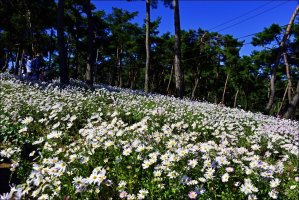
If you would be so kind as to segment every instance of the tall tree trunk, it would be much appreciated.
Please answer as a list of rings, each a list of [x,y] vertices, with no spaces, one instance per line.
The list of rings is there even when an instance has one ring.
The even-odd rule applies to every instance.
[[[1,68],[2,72],[5,72],[8,67],[9,58],[8,53],[9,52],[4,53],[6,54],[5,59],[5,63],[2,69]]]
[[[65,45],[64,36],[64,12],[65,0],[58,0],[57,20],[57,33],[58,41],[59,61],[60,79],[60,83],[63,84],[68,84],[69,82],[69,72],[67,66],[67,53]]]
[[[221,103],[222,104],[224,105],[225,101],[225,94],[227,87],[227,85],[230,73],[228,73],[226,77],[226,79],[223,91]]]
[[[118,84],[118,80],[115,80],[117,67],[118,67],[119,55],[119,47],[117,47],[116,50],[116,56],[115,63],[112,67],[111,65],[110,72],[109,83],[110,85],[114,85],[117,86]]]
[[[93,86],[94,74],[94,36],[93,29],[94,25],[93,24],[91,8],[91,4],[90,0],[88,0],[86,4],[86,12],[88,24],[88,46],[88,60],[86,70],[86,82],[89,86]]]
[[[195,94],[198,86],[199,80],[199,78],[196,78],[195,80],[195,84],[192,91],[191,100],[194,100],[195,98]]]
[[[96,81],[97,76],[96,78],[97,75],[98,65],[97,66],[99,54],[99,49],[96,50],[96,55],[94,69],[94,82],[93,80],[94,84]]]
[[[117,86],[122,87],[123,87],[122,71],[122,55],[123,51],[121,47],[120,52],[118,58],[119,73],[118,81],[119,85]]]
[[[146,0],[146,42],[145,40],[146,48],[146,63],[145,74],[145,78],[144,89],[145,93],[148,93],[149,91],[149,87],[150,69],[150,0]]]
[[[288,83],[285,90],[282,100],[282,101],[277,112],[277,115],[280,115],[280,112],[282,107],[285,100],[286,94],[288,91]]]
[[[25,66],[23,65],[24,63],[23,62],[25,53],[25,49],[22,50],[21,60],[19,62],[19,68],[18,75],[21,79],[22,77],[22,70],[23,70]]]
[[[292,26],[294,22],[295,18],[299,11],[299,5],[297,5],[295,10],[293,14],[287,27],[286,31],[278,48],[277,56],[272,70],[270,84],[271,84],[270,89],[270,95],[268,103],[266,107],[266,112],[269,112],[272,107],[273,103],[274,103],[275,91],[276,72],[280,61],[281,54],[283,50],[287,39],[288,39],[291,29]]]
[[[182,98],[184,94],[183,93],[183,76],[181,68],[181,44],[180,25],[180,21],[179,4],[178,0],[173,0],[174,12],[174,17],[175,35],[174,49],[175,55],[175,61],[174,65],[176,88],[176,96]]]
[[[11,70],[15,70],[13,69],[14,68],[13,53],[12,52],[10,52],[10,61],[11,61],[11,67],[13,68]],[[9,70],[10,71],[10,70]]]
[[[290,69],[286,53],[284,52],[283,54],[285,66],[286,68],[286,72],[288,83],[288,88],[287,86],[288,90],[288,98],[289,104],[291,103],[292,99],[292,93],[291,95],[292,87],[292,82],[290,74]]]
[[[237,89],[234,100],[234,109],[236,107],[238,94],[239,93],[239,89]]]
[[[32,30],[31,15],[31,11],[28,9],[26,14],[27,18],[27,23],[29,31],[29,38],[31,39],[29,39],[31,42],[31,47],[32,55],[35,56],[34,40],[34,38]]]
[[[14,75],[18,75],[19,67],[19,61],[20,47],[18,47],[16,57],[14,68]]]
[[[174,65],[172,65],[171,70],[171,72],[170,77],[168,83],[167,88],[166,92],[167,90],[167,94],[169,94],[170,85],[172,80],[173,74]]]
[[[75,67],[74,78],[77,79],[79,74],[79,53],[78,49],[79,45],[79,40],[78,33],[76,33],[75,42],[75,54],[74,61]],[[78,31],[77,28],[76,31]]]
[[[53,37],[54,33],[53,28],[51,28],[50,41],[50,47],[49,56],[48,61],[49,59],[48,68],[48,72],[52,67],[52,61],[53,47],[54,46],[53,43]]]
[[[134,63],[133,67],[132,72],[133,75],[131,76],[133,76],[131,80],[130,88],[133,89],[135,89],[136,82],[136,78],[138,71],[137,69],[136,71],[136,62],[134,57]]]
[[[288,110],[287,111],[284,115],[283,117],[287,119],[291,118],[294,114],[296,110],[297,106],[298,108],[299,96],[299,82],[298,80],[297,85],[296,92],[291,102],[288,106]]]
[[[245,108],[243,109],[247,110],[248,106],[248,100],[247,95],[244,90],[243,92],[245,99]]]

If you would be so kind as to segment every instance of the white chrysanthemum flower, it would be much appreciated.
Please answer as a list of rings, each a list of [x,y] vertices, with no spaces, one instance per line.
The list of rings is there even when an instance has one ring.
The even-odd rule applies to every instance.
[[[276,178],[272,180],[271,179],[270,186],[271,188],[275,188],[278,187],[281,181],[277,178]]]
[[[226,173],[221,177],[223,183],[224,182],[228,182],[229,176],[229,175],[230,174]]]
[[[124,149],[123,152],[124,157],[125,156],[129,156],[132,152],[132,148],[129,147],[129,148]]]
[[[245,179],[244,182],[244,184],[242,184],[240,189],[242,190],[240,191],[247,195],[248,194],[250,194],[254,192],[258,192],[258,190],[252,183],[250,179]]]
[[[227,167],[226,170],[226,172],[230,173],[234,171],[234,168],[230,167]]]
[[[21,123],[26,125],[32,122],[33,120],[33,119],[30,115],[28,118],[27,116],[24,120],[23,119]]]
[[[193,159],[188,161],[188,165],[192,168],[194,168],[198,163],[197,159]]]
[[[268,195],[273,199],[277,199],[278,197],[278,192],[275,190],[270,190],[272,191],[268,192]]]
[[[43,194],[37,199],[40,200],[48,200],[49,199],[49,195],[47,194]]]
[[[145,198],[149,192],[147,190],[143,189],[139,190],[139,193],[137,194],[137,198],[140,199],[145,199]]]
[[[120,191],[119,196],[122,200],[123,199],[127,197],[128,193],[125,191]]]

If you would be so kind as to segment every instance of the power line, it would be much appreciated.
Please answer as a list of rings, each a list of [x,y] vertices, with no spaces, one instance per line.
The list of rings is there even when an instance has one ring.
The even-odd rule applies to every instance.
[[[242,36],[241,36],[237,38],[234,38],[238,40],[239,39],[249,37],[257,34],[261,32],[257,32],[255,33],[250,34]],[[290,24],[286,24],[286,25],[279,26],[282,28],[283,28],[289,25]]]
[[[224,22],[213,27],[209,29],[208,30],[210,31],[215,29],[219,27],[232,22],[244,16],[248,15],[248,14],[260,9],[267,5],[272,3],[273,2],[275,1],[273,0],[271,0],[271,1],[264,4],[254,9],[250,10],[247,12],[243,14],[233,18]]]
[[[265,10],[262,12],[261,12],[254,16],[249,17],[236,23],[229,26],[223,28],[215,32],[220,32],[224,30],[228,29],[235,26],[247,21],[252,19],[263,14],[272,10],[284,4],[285,4],[291,0],[286,0],[288,1],[285,1],[269,9]]]
[[[205,57],[206,56],[210,54],[205,54],[203,55],[197,56],[185,59],[180,60],[182,61],[186,61],[191,60],[197,58]],[[244,44],[243,45],[243,46],[251,44],[252,43],[246,43]],[[233,47],[231,46],[225,46],[228,47]]]

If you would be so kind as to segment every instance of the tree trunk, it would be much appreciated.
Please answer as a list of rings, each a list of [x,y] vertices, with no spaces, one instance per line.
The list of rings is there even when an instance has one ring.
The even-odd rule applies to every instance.
[[[20,49],[18,46],[17,55],[16,53],[16,58],[14,68],[14,75],[18,75],[19,67],[19,57]]]
[[[183,93],[183,76],[181,68],[181,45],[180,26],[180,21],[179,4],[178,0],[173,0],[174,12],[174,17],[175,35],[174,49],[175,55],[175,60],[174,67],[175,75],[176,89],[176,93],[177,97],[182,98],[184,94]]]
[[[122,55],[123,51],[121,47],[120,52],[118,58],[119,73],[118,81],[119,85],[117,86],[122,87],[123,87],[122,71]]]
[[[98,65],[97,66],[99,54],[99,49],[96,50],[96,55],[94,69],[94,82],[93,80],[94,84],[96,81],[97,76],[96,78],[97,75]]]
[[[133,78],[132,76],[130,87],[132,90],[135,89],[136,83],[136,78],[138,71],[137,69],[136,71],[136,62],[134,59],[134,65],[132,70]]]
[[[32,30],[31,15],[31,11],[29,10],[27,10],[27,23],[29,31],[29,35],[30,39],[29,39],[31,42],[31,47],[32,55],[35,56],[34,40]]]
[[[116,50],[116,56],[115,63],[112,67],[111,65],[110,71],[110,75],[109,79],[110,77],[109,84],[112,85],[116,85],[116,86],[118,85],[118,81],[116,79],[115,81],[117,66],[118,66],[119,54],[119,47],[117,47]]]
[[[280,57],[285,45],[287,39],[288,39],[291,28],[294,22],[295,18],[299,11],[299,5],[297,5],[295,10],[292,16],[288,25],[285,33],[282,40],[279,45],[277,55],[272,71],[270,83],[271,84],[270,89],[270,95],[268,103],[266,107],[266,112],[269,112],[274,102],[275,92],[275,84],[277,67],[278,67],[280,61]]]
[[[66,43],[67,58],[67,68],[70,69],[70,57],[72,53],[71,50],[72,50],[70,46],[71,46],[71,37],[72,36],[68,35]]]
[[[248,108],[248,100],[247,95],[244,90],[243,92],[245,99],[245,108],[243,109],[247,110]]]
[[[280,115],[280,112],[282,107],[285,100],[286,94],[288,91],[288,83],[285,90],[282,100],[282,101],[277,112],[277,115]]]
[[[290,104],[292,100],[292,96],[291,92],[292,88],[292,82],[290,74],[290,69],[286,53],[284,52],[283,54],[285,66],[286,66],[286,72],[288,83],[288,92],[287,90],[288,94],[288,98],[289,104]]]
[[[283,117],[287,119],[291,118],[294,114],[298,105],[299,99],[299,82],[298,80],[297,85],[296,91],[295,95],[292,100],[288,107],[288,109],[286,113],[285,113]]]
[[[150,70],[150,0],[146,0],[146,42],[145,40],[146,48],[146,63],[145,74],[145,78],[144,89],[145,93],[148,93],[149,91],[149,82],[150,74],[149,76]]]
[[[52,28],[51,27],[50,42],[50,47],[49,56],[48,61],[49,59],[48,67],[48,71],[51,69],[52,65],[52,61],[53,47],[54,46],[53,43],[53,38],[54,32]]]
[[[10,61],[11,61],[11,67],[13,68],[11,70],[15,70],[13,69],[14,68],[13,53],[12,52],[10,52]],[[9,70],[10,71],[10,70]]]
[[[88,36],[87,34],[88,40],[88,56],[87,61],[88,59],[86,70],[86,82],[89,86],[93,86],[94,74],[94,39],[93,26],[94,28],[92,17],[91,7],[90,3],[91,4],[90,0],[88,0],[86,4],[86,12],[88,24]]]
[[[67,53],[65,45],[64,36],[64,12],[65,0],[60,0],[58,1],[57,20],[57,33],[58,41],[59,61],[60,79],[60,83],[63,84],[68,84],[69,82],[69,72],[67,66]]]
[[[9,58],[8,53],[9,52],[6,52],[5,61],[5,63],[2,69],[1,68],[2,72],[5,72],[8,67]]]
[[[221,103],[222,104],[224,105],[225,99],[225,94],[227,87],[227,85],[229,77],[230,74],[228,72],[226,79],[223,91]]]
[[[22,51],[21,60],[19,62],[19,68],[18,75],[21,79],[22,77],[22,70],[23,70],[25,66],[23,64],[25,63],[23,63],[25,52],[24,48]]]
[[[234,109],[236,107],[238,94],[239,93],[239,89],[237,89],[234,100]]]
[[[171,72],[169,80],[167,87],[167,94],[169,94],[170,85],[172,80],[173,74],[174,65],[172,65],[171,70]]]
[[[197,89],[199,81],[199,78],[196,78],[195,80],[195,84],[192,91],[191,100],[194,100],[195,96],[195,93]]]

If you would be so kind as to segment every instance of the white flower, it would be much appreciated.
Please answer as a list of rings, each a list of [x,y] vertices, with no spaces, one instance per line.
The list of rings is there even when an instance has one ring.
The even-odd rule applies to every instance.
[[[135,200],[136,198],[137,197],[133,194],[128,194],[127,196],[127,200]]]
[[[123,155],[125,156],[129,156],[131,154],[132,150],[131,148],[127,148],[123,150]]]
[[[242,192],[247,195],[248,194],[250,194],[254,192],[258,192],[258,190],[252,183],[250,179],[245,179],[244,182],[245,183],[241,185],[241,192]]]
[[[74,115],[70,118],[71,123],[72,122],[78,118],[76,117],[78,116]]]
[[[57,131],[55,130],[51,132],[51,133],[47,135],[47,139],[60,138],[62,136],[62,132],[61,131]]]
[[[222,182],[228,182],[229,176],[228,172],[227,174],[226,172],[222,177]]]
[[[198,178],[199,181],[203,183],[207,182],[206,181],[206,179],[202,177]]]
[[[225,171],[229,173],[234,171],[234,168],[230,167],[228,167],[225,169],[227,170]]]
[[[276,188],[278,185],[279,187],[279,185],[281,181],[277,178],[276,178],[272,180],[271,179],[270,186],[272,188]]]
[[[191,199],[196,199],[197,195],[198,194],[194,191],[190,191],[188,194],[188,197]]]
[[[191,159],[193,160],[189,160],[188,165],[192,168],[194,168],[198,163],[197,159]]]
[[[91,183],[98,184],[99,186],[106,177],[104,174],[91,174],[89,178],[88,177],[88,182]]]
[[[34,119],[30,116],[31,117],[27,117],[23,120],[22,121],[21,123],[26,125],[32,122],[33,120]]]
[[[142,164],[143,169],[146,169],[150,167],[151,164],[152,166],[152,162],[149,160],[145,160]]]
[[[121,199],[126,198],[128,194],[126,191],[120,191],[119,196]]]
[[[146,195],[150,192],[146,191],[148,190],[143,189],[139,190],[139,193],[137,194],[137,198],[140,199],[145,199]]]
[[[47,194],[43,194],[37,199],[40,200],[48,200],[49,199],[49,195]]]
[[[124,181],[120,181],[118,185],[118,187],[121,191],[122,190],[125,188],[126,188],[126,184],[128,184]]]
[[[27,132],[28,128],[26,127],[23,128],[18,131],[20,133]]]
[[[257,199],[256,195],[252,194],[249,194],[248,196],[248,200],[257,200]]]
[[[12,196],[12,194],[10,193],[5,193],[1,195],[0,194],[0,199],[3,200],[11,200]]]
[[[292,190],[296,188],[296,185],[291,185],[293,186],[290,186],[291,191]]]
[[[270,190],[272,191],[268,192],[269,196],[273,199],[277,199],[278,197],[278,192],[275,190]]]
[[[155,177],[160,177],[162,175],[162,171],[161,170],[157,170],[153,172]]]

